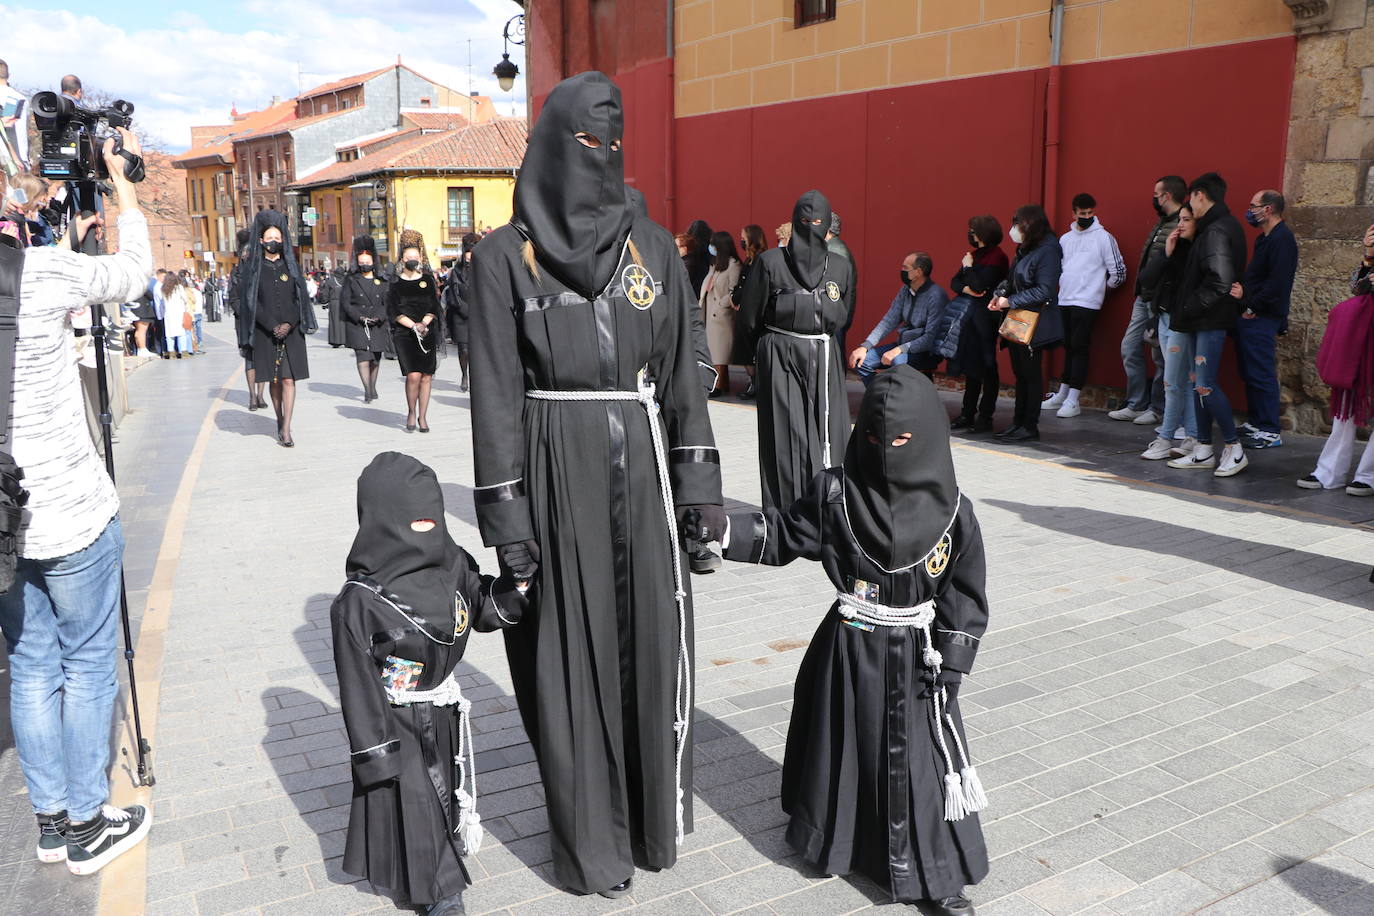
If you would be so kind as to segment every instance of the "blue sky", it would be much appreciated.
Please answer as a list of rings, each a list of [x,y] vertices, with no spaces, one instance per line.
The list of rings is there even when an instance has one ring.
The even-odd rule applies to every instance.
[[[244,112],[268,105],[274,95],[289,98],[301,88],[392,64],[399,53],[406,64],[438,82],[463,91],[469,87],[468,48],[471,39],[472,88],[495,99],[501,114],[524,113],[524,78],[511,94],[501,93],[490,74],[502,52],[502,24],[521,10],[512,0],[412,0],[398,5],[370,0],[240,0],[236,2],[188,0],[173,3],[127,0],[123,3],[64,0],[56,11],[47,0],[0,1],[0,19],[5,25],[0,55],[10,66],[12,84],[22,89],[54,88],[63,73],[74,72],[87,83],[135,103],[137,120],[174,151],[188,146],[190,125],[226,123],[232,104]],[[518,48],[511,57],[522,63]]]

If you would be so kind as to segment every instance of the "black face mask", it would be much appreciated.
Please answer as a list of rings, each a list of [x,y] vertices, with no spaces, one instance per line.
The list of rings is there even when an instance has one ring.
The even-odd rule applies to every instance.
[[[1094,220],[1094,217],[1089,217],[1085,218],[1077,218],[1076,222],[1079,228],[1085,230],[1091,226]]]
[[[405,269],[411,271],[415,271],[419,269],[420,265],[420,261],[416,259],[409,259],[404,262]]]
[[[976,234],[971,230],[969,230],[967,236],[969,244],[975,247],[979,247],[979,240]]]
[[[271,241],[266,241],[261,243],[265,252],[269,254],[279,254],[282,250],[282,243],[279,241],[273,240]]]
[[[910,272],[905,269],[900,270],[901,281],[903,285],[909,285],[910,281]]]
[[[373,268],[373,264],[370,260],[369,262],[358,262],[358,268],[359,272],[365,274],[372,272]]]
[[[1157,198],[1152,198],[1152,205],[1157,215],[1162,217],[1165,213],[1164,208],[1161,203]]]

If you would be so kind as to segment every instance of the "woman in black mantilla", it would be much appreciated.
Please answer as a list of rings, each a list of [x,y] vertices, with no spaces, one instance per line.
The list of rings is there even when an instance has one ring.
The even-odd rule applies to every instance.
[[[472,629],[487,632],[519,621],[525,601],[511,582],[481,575],[474,560],[447,533],[442,493],[434,471],[410,456],[390,451],[377,455],[359,477],[357,495],[359,529],[347,561],[347,581],[331,608],[331,624],[341,706],[349,739],[353,794],[342,868],[365,878],[399,902],[425,906],[428,916],[459,916],[463,911],[460,893],[471,881],[460,856],[477,853],[483,835],[478,814],[469,703],[461,694],[458,667]]]
[[[387,309],[389,281],[376,266],[376,251],[373,237],[364,235],[353,238],[354,269],[343,277],[335,307],[346,323],[344,343],[354,351],[365,404],[377,398],[376,384],[380,369],[380,362],[390,340]]]
[[[547,803],[554,874],[571,892],[628,895],[635,866],[666,868],[676,863],[678,843],[691,827],[691,597],[677,524],[692,516],[718,538],[723,522],[719,467],[689,321],[694,298],[672,236],[626,204],[621,145],[624,132],[620,90],[602,73],[588,71],[555,86],[534,125],[514,193],[514,219],[478,243],[472,263],[472,401],[477,513],[483,537],[517,579],[533,578],[530,618],[507,632],[507,650],[521,716],[538,758]]]
[[[839,462],[849,427],[849,407],[845,387],[845,372],[835,335],[847,323],[852,267],[847,257],[829,255],[825,239],[831,220],[831,207],[823,194],[812,189],[801,196],[794,207],[791,240],[786,247],[763,251],[750,271],[737,318],[736,332],[756,341],[756,372],[762,505],[782,510],[794,503],[818,472]]]
[[[398,247],[400,256],[387,295],[387,313],[392,323],[392,335],[400,369],[404,377],[407,406],[406,430],[428,433],[427,414],[433,376],[437,369],[438,349],[442,344],[442,334],[437,323],[441,310],[435,278],[425,258],[423,236],[417,231],[408,229],[401,232]]]
[[[790,820],[786,838],[804,859],[828,874],[864,873],[900,902],[930,901],[926,909],[954,916],[971,916],[973,910],[962,890],[988,874],[987,852],[976,812],[986,806],[986,796],[970,760],[957,699],[961,677],[970,671],[988,619],[983,542],[973,509],[957,489],[949,444],[947,416],[931,381],[908,365],[881,374],[865,394],[842,466],[824,471],[789,509],[730,513],[725,558],[780,566],[800,557],[820,561],[838,596],[814,635],[798,672],[782,777],[782,805]]]
[[[309,377],[305,333],[316,331],[317,324],[304,279],[295,259],[284,214],[274,210],[262,210],[255,217],[253,232],[258,244],[250,246],[238,288],[240,303],[237,315],[237,329],[240,346],[249,346],[257,382],[267,382],[277,421],[279,445],[294,447],[291,424],[296,396],[295,382]]]

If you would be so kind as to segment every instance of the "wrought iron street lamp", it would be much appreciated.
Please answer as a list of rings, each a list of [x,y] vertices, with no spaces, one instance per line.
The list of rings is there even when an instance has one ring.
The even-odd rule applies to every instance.
[[[516,78],[519,74],[519,67],[510,60],[509,45],[523,46],[525,42],[525,14],[518,14],[507,21],[503,29],[504,50],[502,60],[492,69],[502,92],[510,92],[513,88]]]

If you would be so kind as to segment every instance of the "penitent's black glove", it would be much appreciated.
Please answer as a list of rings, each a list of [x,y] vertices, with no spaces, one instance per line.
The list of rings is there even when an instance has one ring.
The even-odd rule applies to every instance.
[[[497,548],[499,563],[502,573],[518,583],[526,583],[533,579],[539,567],[540,553],[538,545],[534,540],[525,540],[503,545]]]
[[[723,507],[718,505],[687,505],[677,507],[676,511],[680,535],[686,543],[703,543],[720,540],[725,535],[726,517]]]

